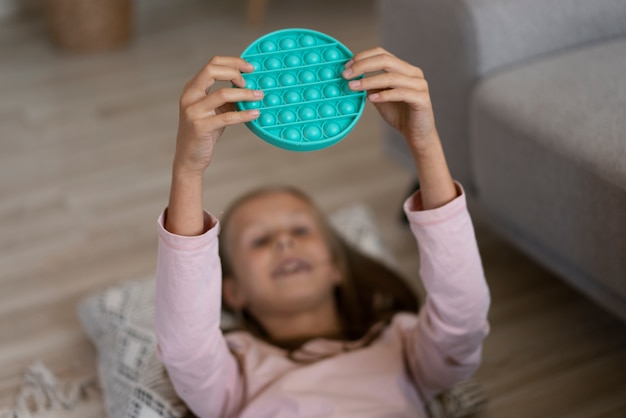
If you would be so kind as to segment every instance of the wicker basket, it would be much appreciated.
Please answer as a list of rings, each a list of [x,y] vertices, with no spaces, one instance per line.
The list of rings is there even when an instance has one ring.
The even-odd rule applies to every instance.
[[[133,20],[133,13],[132,0],[45,0],[45,11],[50,34],[55,44],[64,49],[75,51],[99,51],[119,47],[128,43],[132,36]]]

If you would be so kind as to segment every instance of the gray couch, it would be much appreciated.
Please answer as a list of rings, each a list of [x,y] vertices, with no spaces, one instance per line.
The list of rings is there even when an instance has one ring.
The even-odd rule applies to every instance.
[[[626,0],[380,0],[378,4],[383,47],[423,69],[428,79],[438,127],[453,175],[466,186],[471,209],[477,219],[491,227],[522,250],[622,319],[626,321]],[[390,154],[410,166],[411,162],[403,140],[389,129],[384,140]]]

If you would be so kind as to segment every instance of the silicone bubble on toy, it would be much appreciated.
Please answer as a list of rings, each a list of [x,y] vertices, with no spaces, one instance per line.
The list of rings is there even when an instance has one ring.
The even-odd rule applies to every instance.
[[[260,109],[260,118],[246,124],[250,130],[262,139],[275,146],[292,151],[310,151],[323,149],[338,143],[353,129],[361,115],[365,104],[365,92],[355,92],[349,89],[348,82],[341,76],[345,65],[353,55],[348,48],[328,35],[308,29],[285,29],[268,34],[254,41],[240,56],[256,68],[253,72],[243,74],[247,88],[264,90],[264,100],[253,102],[238,102],[238,110],[251,109]]]

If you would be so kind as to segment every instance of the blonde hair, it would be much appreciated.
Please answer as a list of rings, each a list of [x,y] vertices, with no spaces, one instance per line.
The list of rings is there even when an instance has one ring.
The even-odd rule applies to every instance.
[[[334,262],[341,272],[343,280],[335,289],[335,299],[340,317],[344,339],[357,340],[364,336],[373,325],[381,321],[389,321],[394,314],[401,311],[418,312],[418,299],[405,280],[387,266],[355,249],[346,242],[332,226],[310,197],[300,190],[291,186],[273,186],[256,189],[241,196],[232,203],[222,216],[219,249],[223,277],[233,277],[234,273],[226,244],[232,216],[236,209],[254,198],[273,193],[287,193],[300,199],[312,208]],[[274,341],[252,315],[244,309],[240,312],[233,311],[222,298],[222,307],[232,313],[238,318],[238,329],[244,329],[259,338],[278,346],[289,349],[295,349],[307,341]]]

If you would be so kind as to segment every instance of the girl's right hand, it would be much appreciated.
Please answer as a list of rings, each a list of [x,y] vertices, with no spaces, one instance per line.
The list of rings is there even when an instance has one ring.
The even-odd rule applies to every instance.
[[[259,116],[259,110],[236,111],[234,103],[238,101],[257,101],[263,98],[263,91],[257,90],[245,89],[245,81],[242,76],[241,72],[253,72],[253,66],[240,58],[216,56],[212,58],[204,68],[190,81],[186,84],[180,99],[179,122],[174,163],[175,169],[190,173],[203,174],[210,163],[214,145],[223,132],[226,126],[252,121]],[[237,87],[223,88],[212,91],[210,89],[218,81],[229,81]]]

